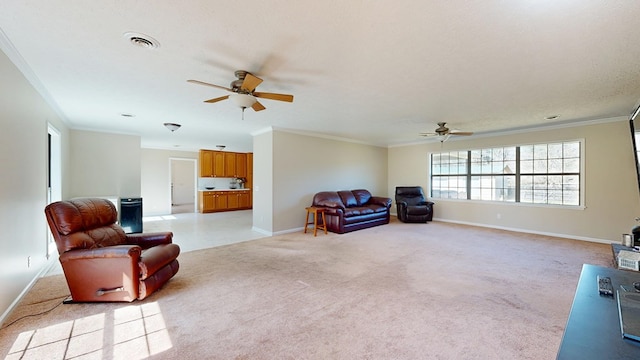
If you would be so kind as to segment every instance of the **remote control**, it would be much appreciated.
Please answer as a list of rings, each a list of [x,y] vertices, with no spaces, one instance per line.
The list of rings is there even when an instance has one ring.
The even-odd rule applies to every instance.
[[[612,296],[613,294],[613,288],[611,283],[611,279],[608,277],[603,277],[599,275],[597,276],[598,288],[599,294]]]

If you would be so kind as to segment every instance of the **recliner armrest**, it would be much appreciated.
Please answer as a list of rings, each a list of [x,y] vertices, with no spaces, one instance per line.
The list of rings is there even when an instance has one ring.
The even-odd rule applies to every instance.
[[[429,201],[421,201],[421,202],[417,204],[419,205],[433,205],[436,203]]]
[[[142,251],[141,247],[134,245],[117,245],[108,247],[89,249],[79,249],[66,252],[60,255],[60,262],[63,263],[69,261],[86,259],[107,258],[132,258],[136,263],[139,259]]]
[[[154,233],[140,233],[126,234],[127,242],[132,245],[138,245],[143,249],[147,249],[159,245],[164,244],[168,244],[172,243],[173,232],[156,232]]]

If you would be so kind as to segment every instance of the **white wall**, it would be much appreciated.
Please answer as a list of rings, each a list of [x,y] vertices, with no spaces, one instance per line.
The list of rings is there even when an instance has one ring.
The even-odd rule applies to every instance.
[[[178,151],[149,149],[141,149],[140,152],[141,194],[143,198],[143,216],[171,214],[171,209],[170,186],[171,182],[170,163],[172,158],[196,160],[199,157],[197,152]]]
[[[141,159],[140,136],[73,130],[70,133],[71,190],[69,197],[109,196],[130,197],[138,197],[141,193]]]
[[[273,224],[274,209],[273,186],[273,134],[271,130],[254,135],[253,142],[254,153],[253,158],[253,226],[254,230],[260,231],[269,234],[273,233],[274,229]]]
[[[442,147],[442,151],[474,149],[496,146],[516,145],[580,139],[585,140],[585,164],[584,175],[585,209],[576,209],[533,205],[435,199],[434,218],[442,220],[553,235],[599,242],[620,242],[622,233],[629,233],[636,224],[634,220],[640,213],[640,199],[636,177],[629,128],[626,118],[604,120],[590,125],[527,132],[501,136],[471,138],[458,141],[448,141]],[[428,167],[428,157],[430,152],[441,152],[441,143],[389,148],[389,190],[392,194],[397,185],[422,185],[427,193],[429,188]]]
[[[387,196],[387,149],[379,147],[307,135],[277,129],[254,137],[254,190],[257,185],[260,191],[254,191],[254,227],[273,233],[289,231],[303,227],[306,214],[305,207],[310,206],[314,194],[321,191],[333,191],[365,188],[375,195]],[[271,223],[267,222],[270,216],[271,212]]]
[[[3,52],[0,52],[0,119],[0,168],[0,226],[2,233],[0,240],[0,323],[6,317],[8,310],[40,272],[48,266],[46,241],[48,230],[44,214],[47,196],[47,123],[52,123],[61,133],[63,139],[68,138],[67,129],[62,121]],[[67,146],[63,146],[63,158],[68,152]],[[31,257],[31,267],[27,266],[27,257]],[[63,160],[63,171],[68,168],[68,164]],[[68,190],[68,186],[63,186],[63,196]],[[69,177],[63,172],[63,182]]]

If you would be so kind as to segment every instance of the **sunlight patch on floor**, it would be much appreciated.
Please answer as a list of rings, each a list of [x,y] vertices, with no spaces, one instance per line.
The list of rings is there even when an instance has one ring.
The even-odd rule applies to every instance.
[[[131,360],[144,359],[168,350],[173,346],[159,306],[156,301],[148,304],[127,306],[115,310],[113,314],[113,326],[106,326],[108,317],[104,313],[78,319],[34,330],[27,331],[19,334],[12,347],[5,359],[57,359],[92,358],[101,359],[107,357],[105,353],[105,339],[113,337],[113,359]]]

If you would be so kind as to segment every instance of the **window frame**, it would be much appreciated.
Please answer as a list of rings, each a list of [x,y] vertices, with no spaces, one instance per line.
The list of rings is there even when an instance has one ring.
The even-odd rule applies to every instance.
[[[571,139],[552,141],[546,141],[526,143],[514,145],[500,145],[471,148],[452,149],[448,151],[436,151],[428,152],[427,157],[428,184],[429,196],[436,201],[467,202],[488,203],[517,206],[536,207],[585,210],[586,206],[586,159],[585,144],[586,142],[584,138]],[[579,204],[575,205],[551,204],[546,203],[524,202],[520,202],[520,180],[522,175],[520,172],[520,147],[529,146],[570,143],[576,141],[579,145],[579,170],[577,174],[579,178],[578,198]],[[501,148],[509,148],[514,147],[518,153],[515,175],[517,197],[515,201],[493,200],[484,200],[471,198],[471,178],[474,176],[504,176],[508,174],[498,174],[500,173],[488,174],[473,174],[471,170],[471,155],[472,151]],[[448,176],[446,175],[466,177],[466,198],[433,197],[434,188],[433,159],[434,155],[443,154],[448,154],[453,152],[467,152],[467,166],[466,173],[462,174],[436,174],[435,177]],[[544,175],[558,175],[555,173],[548,173]]]

